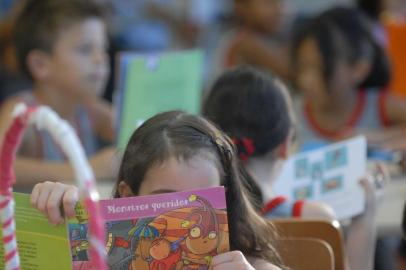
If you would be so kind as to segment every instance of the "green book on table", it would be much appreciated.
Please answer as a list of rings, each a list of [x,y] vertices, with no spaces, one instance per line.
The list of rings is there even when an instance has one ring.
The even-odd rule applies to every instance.
[[[167,52],[155,54],[146,54],[124,53],[119,56],[118,63],[118,69],[119,75],[117,88],[119,93],[118,104],[119,111],[118,116],[118,145],[119,149],[124,149],[132,133],[142,122],[160,112],[171,110],[182,110],[191,113],[198,113],[201,102],[201,86],[203,67],[203,55],[201,51],[197,50],[186,50],[188,51],[171,52]]]

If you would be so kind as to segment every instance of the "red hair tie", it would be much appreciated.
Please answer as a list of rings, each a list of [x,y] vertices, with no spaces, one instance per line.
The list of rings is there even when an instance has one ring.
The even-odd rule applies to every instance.
[[[244,137],[240,139],[236,138],[233,138],[232,140],[234,144],[237,148],[239,158],[244,162],[247,162],[248,158],[255,152],[255,148],[253,140],[245,137]]]

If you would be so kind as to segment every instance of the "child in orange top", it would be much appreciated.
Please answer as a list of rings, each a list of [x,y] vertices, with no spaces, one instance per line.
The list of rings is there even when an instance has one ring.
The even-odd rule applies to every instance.
[[[77,132],[94,167],[98,177],[108,177],[112,175],[110,164],[114,149],[106,149],[100,152],[97,142],[97,136],[105,141],[112,141],[113,135],[111,107],[102,101],[99,96],[104,89],[109,71],[107,63],[108,59],[106,52],[107,40],[103,11],[99,5],[90,0],[64,0],[58,1],[48,0],[42,1],[28,0],[16,20],[14,31],[14,39],[19,63],[22,70],[33,81],[33,89],[8,100],[2,105],[0,113],[0,142],[10,121],[10,115],[13,108],[18,102],[25,102],[31,105],[40,104],[49,106],[53,109],[63,118],[70,122]],[[73,179],[73,173],[58,146],[52,141],[48,135],[32,128],[26,133],[16,163],[17,180],[20,186],[30,186],[40,179],[60,179],[64,181]]]
[[[278,41],[277,37],[282,15],[284,2],[283,0],[234,0],[234,12],[236,20],[236,26],[234,30],[227,34],[220,44],[216,57],[218,71],[214,73],[220,73],[231,67],[242,64],[247,64],[264,68],[270,70],[275,73],[284,78],[288,78],[288,52],[284,46],[284,41]]]
[[[406,56],[404,53],[404,48],[406,48],[406,4],[402,4],[405,6],[405,13],[402,18],[402,16],[395,17],[397,16],[390,17],[385,20],[385,28],[388,40],[388,45],[387,49],[391,60],[393,73],[392,80],[390,85],[390,89],[396,94],[406,97]]]

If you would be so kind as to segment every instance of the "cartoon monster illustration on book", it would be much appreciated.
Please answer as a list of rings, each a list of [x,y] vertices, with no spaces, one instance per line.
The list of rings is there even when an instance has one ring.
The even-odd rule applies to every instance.
[[[128,270],[177,270],[181,269],[190,270],[208,270],[213,257],[218,254],[229,250],[227,213],[225,207],[215,208],[210,200],[210,196],[203,196],[192,193],[184,197],[185,205],[166,211],[160,211],[157,216],[145,216],[128,220],[107,221],[106,249],[108,256],[108,264],[111,269]],[[85,256],[80,257],[76,256],[75,260],[85,258]],[[88,268],[75,268],[79,270]]]

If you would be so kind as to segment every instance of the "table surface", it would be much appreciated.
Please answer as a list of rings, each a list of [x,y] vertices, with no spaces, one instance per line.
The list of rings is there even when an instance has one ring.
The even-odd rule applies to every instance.
[[[406,200],[406,177],[404,176],[394,179],[384,188],[382,201],[379,204],[376,218],[376,222],[378,227],[378,233],[381,235],[396,234],[401,235],[401,225],[403,212],[403,208],[405,204]]]

